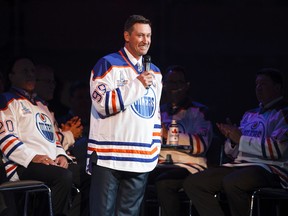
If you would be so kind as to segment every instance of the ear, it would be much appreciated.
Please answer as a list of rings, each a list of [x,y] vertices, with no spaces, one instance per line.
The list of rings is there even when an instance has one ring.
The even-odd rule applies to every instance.
[[[130,40],[130,35],[128,31],[125,31],[124,34],[124,38],[125,42],[129,42]]]

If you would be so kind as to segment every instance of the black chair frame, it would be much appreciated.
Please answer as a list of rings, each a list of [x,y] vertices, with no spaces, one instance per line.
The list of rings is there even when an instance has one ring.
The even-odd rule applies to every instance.
[[[24,212],[24,216],[27,216],[28,205],[29,201],[29,195],[30,193],[39,192],[46,192],[48,197],[49,210],[50,216],[53,216],[52,204],[51,195],[51,190],[47,185],[40,181],[30,180],[19,180],[21,181],[17,181],[11,182],[13,181],[7,182],[5,182],[0,185],[0,191],[14,191],[23,192],[25,193]]]

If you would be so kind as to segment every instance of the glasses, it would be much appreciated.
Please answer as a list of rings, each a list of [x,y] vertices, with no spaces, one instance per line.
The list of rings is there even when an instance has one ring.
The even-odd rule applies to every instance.
[[[51,84],[56,85],[56,81],[55,80],[43,79],[38,79],[35,81],[39,82],[43,82],[47,84]]]

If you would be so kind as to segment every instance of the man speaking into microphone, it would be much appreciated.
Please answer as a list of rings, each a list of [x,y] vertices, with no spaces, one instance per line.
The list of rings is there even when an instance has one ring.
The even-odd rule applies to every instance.
[[[148,173],[156,167],[161,144],[161,128],[159,108],[162,86],[161,80],[162,76],[158,67],[151,63],[151,57],[146,55],[149,49],[151,42],[151,21],[140,15],[132,15],[126,21],[124,27],[124,37],[125,43],[124,47],[117,52],[110,54],[100,58],[92,70],[90,82],[90,91],[92,103],[89,140],[88,149],[87,172],[92,175],[91,181],[90,200],[90,216],[109,216],[114,215],[121,216],[125,215],[134,216],[139,215],[139,210],[144,194]]]

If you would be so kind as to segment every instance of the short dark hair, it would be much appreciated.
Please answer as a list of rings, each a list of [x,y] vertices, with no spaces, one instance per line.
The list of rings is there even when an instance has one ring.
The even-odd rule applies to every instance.
[[[150,20],[141,15],[131,15],[126,21],[124,27],[124,31],[128,31],[127,32],[131,33],[133,29],[133,25],[136,23],[149,24],[151,28],[151,24]]]
[[[164,76],[163,81],[166,82],[169,75],[170,71],[174,71],[183,73],[185,80],[188,81],[188,79],[187,75],[186,70],[183,66],[177,65],[171,65],[167,67],[166,72]]]
[[[282,91],[283,85],[283,76],[279,69],[273,68],[263,68],[256,72],[256,76],[260,75],[264,75],[269,77],[274,83],[280,84],[281,88]]]

